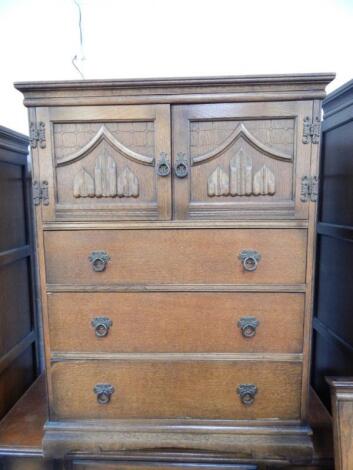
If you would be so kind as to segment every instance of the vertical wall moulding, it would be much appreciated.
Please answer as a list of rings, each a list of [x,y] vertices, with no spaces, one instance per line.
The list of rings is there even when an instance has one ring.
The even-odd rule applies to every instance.
[[[95,192],[94,181],[91,175],[83,168],[75,175],[73,183],[73,194],[75,198],[84,197],[95,197]]]
[[[252,191],[252,162],[251,158],[245,155],[243,148],[240,148],[237,154],[231,159],[230,164],[230,192],[231,196],[242,195],[251,195]]]
[[[105,152],[97,157],[94,171],[95,177],[95,193],[96,197],[113,197],[117,195],[117,173],[116,164],[113,158]]]
[[[273,195],[275,192],[275,176],[265,165],[255,174],[253,184],[253,195]]]
[[[208,179],[208,196],[212,197],[215,196],[229,196],[229,177],[227,173],[219,166],[211,173]]]
[[[130,168],[126,166],[118,177],[117,189],[117,193],[119,197],[139,197],[139,183],[138,179],[130,169]]]

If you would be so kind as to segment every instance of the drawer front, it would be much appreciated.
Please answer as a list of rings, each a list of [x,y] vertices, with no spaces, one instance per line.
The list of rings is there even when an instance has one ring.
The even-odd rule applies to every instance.
[[[98,461],[92,460],[77,460],[72,462],[72,469],[75,470],[257,470],[257,465],[238,464],[218,464],[178,463],[174,464],[161,462],[157,463],[153,462],[123,462],[102,460]]]
[[[52,409],[52,418],[59,419],[169,418],[248,419],[265,418],[298,419],[300,414],[301,364],[292,362],[214,361],[161,360],[143,361],[78,361],[55,363],[51,370],[53,394]]]
[[[303,340],[303,328],[304,294],[270,293],[163,293],[151,292],[146,293],[60,293],[48,295],[50,337],[51,350],[59,352],[221,352],[272,352],[295,353],[302,352]]]
[[[236,284],[296,284],[305,282],[306,246],[306,229],[198,229],[176,230],[102,230],[45,232],[45,242],[47,282],[51,284],[90,285],[125,284]]]

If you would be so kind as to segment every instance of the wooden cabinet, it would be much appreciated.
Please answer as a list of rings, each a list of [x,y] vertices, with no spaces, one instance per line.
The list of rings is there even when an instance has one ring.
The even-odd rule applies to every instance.
[[[182,467],[193,452],[230,455],[245,464],[310,460],[312,451],[311,430],[306,426],[310,346],[314,231],[316,212],[320,104],[331,75],[311,75],[131,81],[98,81],[18,84],[29,110],[37,194],[36,207],[49,398],[49,419],[45,429],[44,450],[49,457],[76,456],[75,468],[100,468],[99,457],[120,458],[127,452],[140,452],[142,461],[152,452],[160,459],[172,449]],[[78,456],[94,456],[93,461],[80,462]]]

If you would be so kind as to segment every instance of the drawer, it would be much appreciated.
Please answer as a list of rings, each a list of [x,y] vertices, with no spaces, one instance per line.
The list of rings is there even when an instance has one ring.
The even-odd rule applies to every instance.
[[[181,360],[168,357],[170,359],[140,360],[118,360],[104,361],[100,360],[59,362],[52,365],[51,373],[53,398],[52,403],[52,419],[60,419],[177,418],[240,419],[278,418],[285,419],[299,419],[302,364],[294,362],[280,362],[220,360]]]
[[[306,247],[307,233],[305,229],[194,229],[179,230],[164,229],[160,230],[132,230],[49,231],[45,233],[46,270],[48,284],[93,285],[121,284],[125,285],[164,284],[298,284],[305,283]],[[244,262],[249,270],[245,270],[239,255],[245,251],[249,254]],[[261,256],[256,267],[253,256]]]
[[[213,464],[185,463],[181,463],[149,462],[135,462],[131,461],[129,462],[101,460],[100,461],[94,460],[76,460],[72,462],[72,470],[257,470],[258,466],[249,464]]]
[[[216,293],[198,292],[142,293],[57,293],[48,295],[50,342],[52,351],[97,352],[272,352],[295,353],[302,352],[303,340],[303,328],[304,294],[272,293]]]

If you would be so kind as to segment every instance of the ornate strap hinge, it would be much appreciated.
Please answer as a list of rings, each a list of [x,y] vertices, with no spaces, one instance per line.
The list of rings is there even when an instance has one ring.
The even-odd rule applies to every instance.
[[[301,201],[304,202],[308,202],[309,200],[313,202],[317,202],[318,198],[319,184],[319,180],[317,176],[303,176],[301,182]]]
[[[303,138],[302,140],[304,144],[312,143],[313,144],[318,144],[320,140],[321,124],[320,119],[317,115],[312,121],[309,116],[304,117],[303,130]]]
[[[49,205],[48,185],[48,181],[43,181],[41,182],[34,180],[32,186],[33,202],[35,206],[38,206],[42,200],[43,205]]]
[[[46,147],[46,143],[45,124],[44,122],[40,121],[38,127],[35,122],[31,122],[30,125],[30,142],[31,148],[36,148],[39,144],[39,147],[43,149]]]

